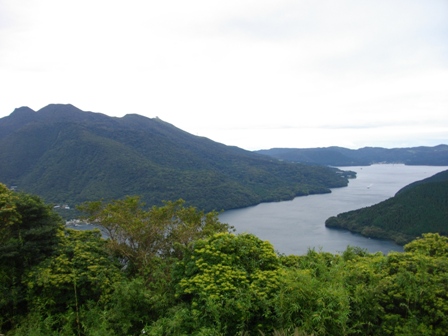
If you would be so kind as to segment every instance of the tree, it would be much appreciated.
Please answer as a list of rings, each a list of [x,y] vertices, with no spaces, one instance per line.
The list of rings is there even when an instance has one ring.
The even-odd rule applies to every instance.
[[[272,301],[277,328],[286,330],[295,328],[306,335],[347,335],[350,310],[349,300],[343,279],[343,261],[336,255],[324,252],[320,252],[310,249],[306,255],[297,257],[282,257],[281,261],[287,268],[282,269],[282,275],[279,279],[278,290]]]
[[[218,233],[207,239],[198,240],[191,245],[191,249],[187,249],[183,259],[176,267],[174,280],[177,284],[177,293],[182,300],[191,304],[191,313],[180,323],[184,323],[184,327],[193,329],[183,329],[187,333],[199,332],[197,330],[215,330],[216,334],[234,335],[243,331],[259,332],[257,330],[272,330],[272,311],[269,303],[278,287],[279,278],[279,262],[276,254],[271,244],[250,234],[244,234],[236,235],[228,233]]]
[[[410,252],[417,253],[433,257],[448,257],[448,237],[442,236],[436,233],[427,233],[407,244],[404,248],[405,252]]]
[[[384,308],[384,313],[382,317],[381,330],[381,335],[407,335],[411,334],[440,335],[445,335],[448,328],[448,254],[448,239],[437,234],[426,234],[421,238],[406,245],[404,253],[390,253],[383,265],[385,273],[380,282],[382,289],[380,300],[381,304]]]
[[[107,246],[112,253],[122,258],[130,274],[149,274],[160,258],[166,261],[173,259],[178,260],[182,258],[186,246],[195,240],[207,237],[217,232],[226,232],[232,230],[231,226],[219,222],[217,212],[204,213],[193,207],[185,207],[183,200],[165,202],[164,206],[159,207],[155,206],[147,210],[138,196],[121,199],[106,203],[100,201],[87,203],[78,208],[87,214],[90,221],[100,223],[105,229],[109,238]]]
[[[27,312],[26,289],[22,282],[27,272],[43,260],[52,255],[58,243],[57,231],[63,227],[60,217],[53,212],[51,208],[42,201],[39,197],[23,193],[18,193],[8,190],[4,185],[0,185],[0,230],[1,234],[0,243],[0,324],[1,328],[7,329],[14,325],[19,317]]]
[[[12,225],[20,220],[20,215],[16,208],[17,196],[4,185],[0,183],[0,245],[4,244],[10,236],[10,228]]]
[[[120,264],[109,256],[105,247],[106,242],[101,237],[100,230],[88,231],[80,231],[68,229],[57,232],[60,240],[55,252],[51,257],[46,259],[28,273],[25,280],[28,290],[28,296],[30,304],[32,310],[44,315],[62,316],[71,311],[77,316],[74,329],[80,329],[79,313],[81,308],[90,302],[104,306],[108,301],[113,290],[115,283],[121,279]]]
[[[387,273],[385,266],[387,259],[381,252],[370,254],[360,248],[348,247],[343,254],[344,264],[341,270],[343,278],[341,282],[345,285],[350,305],[350,317],[348,323],[350,328],[351,334],[366,335],[375,335],[380,329],[381,323],[384,316],[384,308],[380,299],[384,291],[383,280]]]

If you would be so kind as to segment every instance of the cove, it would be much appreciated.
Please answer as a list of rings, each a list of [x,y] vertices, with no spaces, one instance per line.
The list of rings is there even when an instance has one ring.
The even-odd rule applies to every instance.
[[[314,195],[297,197],[290,201],[263,203],[250,207],[222,212],[219,217],[220,221],[234,226],[237,233],[245,232],[254,234],[261,239],[270,241],[279,253],[299,255],[306,254],[309,248],[332,253],[338,253],[344,251],[348,245],[361,247],[372,253],[380,251],[386,254],[390,251],[403,251],[402,247],[390,241],[371,239],[344,230],[328,229],[324,224],[326,219],[339,213],[357,209],[375,204],[394,196],[397,191],[411,183],[431,176],[441,171],[448,170],[447,166],[408,166],[401,164],[377,164],[372,166],[354,167],[339,167],[343,170],[351,170],[357,173],[357,179],[351,179],[347,187],[332,189],[331,194]]]

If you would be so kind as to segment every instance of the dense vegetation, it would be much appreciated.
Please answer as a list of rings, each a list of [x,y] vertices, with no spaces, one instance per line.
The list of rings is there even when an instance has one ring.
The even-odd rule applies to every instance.
[[[330,188],[346,186],[348,182],[344,174],[336,169],[287,163],[235,147],[230,147],[183,131],[157,118],[151,119],[135,114],[128,114],[122,118],[113,118],[102,114],[82,111],[71,105],[50,105],[36,112],[26,107],[16,109],[10,116],[0,119],[0,182],[43,197],[46,202],[72,205],[102,199],[109,200],[121,198],[127,195],[139,195],[149,205],[162,205],[161,200],[173,201],[182,198],[190,205],[207,210],[223,210],[248,206],[264,202],[291,199],[296,196],[330,192]]]
[[[286,161],[317,164],[333,166],[365,166],[377,163],[400,163],[408,165],[430,165],[441,166],[448,165],[448,145],[439,145],[434,147],[394,148],[390,149],[374,147],[367,147],[354,150],[340,147],[312,148],[276,148],[257,151],[258,153],[266,155]]]
[[[326,227],[347,229],[365,236],[374,238],[391,239],[402,245],[414,239],[424,233],[439,233],[448,236],[448,171],[444,171],[429,178],[410,184],[398,192],[394,197],[372,206],[339,214],[335,217],[331,217],[325,222]]]
[[[405,246],[405,253],[372,254],[355,247],[348,247],[340,256],[311,250],[304,256],[286,256],[276,254],[271,245],[250,234],[232,234],[232,228],[218,221],[216,213],[203,213],[178,201],[148,208],[136,197],[106,203],[102,202],[86,203],[83,208],[90,218],[100,220],[110,235],[108,240],[102,239],[99,231],[75,231],[63,228],[59,220],[39,198],[13,192],[0,184],[0,333],[14,335],[260,335],[445,335],[448,327],[448,238],[435,234],[427,234]]]

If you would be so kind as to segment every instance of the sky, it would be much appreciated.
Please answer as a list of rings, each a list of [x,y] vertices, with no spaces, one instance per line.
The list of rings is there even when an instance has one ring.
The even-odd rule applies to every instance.
[[[132,113],[159,118],[193,134],[226,144],[252,150],[280,147],[295,148],[341,146],[355,149],[367,146],[392,147],[430,146],[448,143],[448,0],[442,0],[249,0],[169,0],[161,1],[139,0],[0,0],[0,118],[9,115],[16,107],[27,106],[36,111],[51,103],[71,104],[83,110],[119,117]]]

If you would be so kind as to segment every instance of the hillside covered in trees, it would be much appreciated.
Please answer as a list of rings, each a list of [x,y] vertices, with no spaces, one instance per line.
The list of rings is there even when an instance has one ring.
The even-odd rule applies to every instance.
[[[415,182],[403,188],[393,197],[372,206],[339,214],[328,219],[325,224],[328,228],[342,228],[373,238],[391,239],[402,245],[414,239],[424,233],[432,232],[448,236],[448,171],[443,171],[429,178]]]
[[[223,210],[248,206],[263,202],[291,199],[296,196],[330,192],[330,188],[346,186],[348,182],[344,173],[338,170],[323,167],[286,163],[258,154],[235,147],[226,146],[206,138],[195,136],[181,130],[172,125],[157,118],[151,119],[135,114],[128,114],[121,118],[113,118],[100,113],[84,112],[71,105],[50,105],[36,112],[26,107],[16,109],[10,116],[0,119],[0,182],[23,191],[39,195],[47,202],[73,204],[100,199],[111,200],[130,195],[140,195],[147,204],[161,204],[161,200],[176,200],[182,197],[188,204],[209,210]]]
[[[61,221],[39,197],[13,192],[0,183],[0,334],[11,336],[149,335],[154,336],[174,335],[213,336],[254,335],[445,335],[448,328],[448,238],[435,234],[426,234],[406,245],[404,253],[371,254],[352,246],[338,255],[312,250],[302,256],[276,254],[271,244],[250,234],[233,234],[231,227],[218,221],[216,212],[205,213],[178,201],[146,208],[136,196],[110,202],[96,202],[84,204],[83,209],[91,220],[100,220],[110,235],[108,240],[102,239],[99,231],[76,231],[64,228]]]
[[[432,147],[428,147],[394,148],[390,149],[377,147],[366,147],[358,149],[350,149],[341,147],[307,148],[275,148],[256,151],[258,153],[270,156],[284,161],[326,165],[329,166],[365,166],[377,163],[400,163],[408,165],[425,165],[444,166],[448,165],[448,145],[439,145]]]

